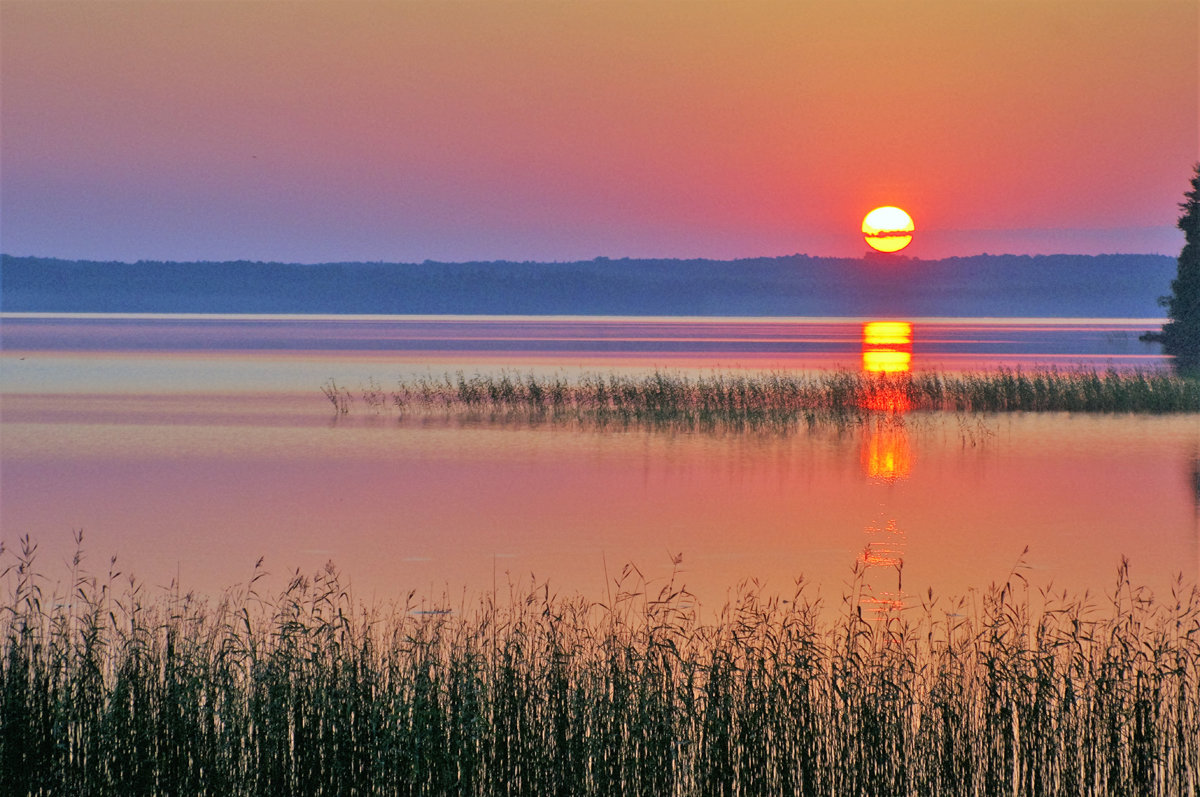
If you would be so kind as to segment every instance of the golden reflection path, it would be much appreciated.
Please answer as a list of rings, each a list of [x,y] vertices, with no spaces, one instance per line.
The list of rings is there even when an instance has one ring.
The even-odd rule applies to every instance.
[[[898,483],[908,478],[912,465],[912,456],[903,415],[912,407],[901,383],[894,380],[894,375],[908,372],[912,366],[912,323],[899,321],[875,321],[864,324],[862,334],[862,359],[864,372],[880,376],[864,402],[864,408],[875,413],[868,421],[861,451],[861,462],[865,475],[889,496]],[[858,559],[858,568],[862,578],[861,604],[873,615],[882,616],[902,610],[906,605],[902,578],[907,536],[895,517],[890,517],[886,500],[881,500],[879,517],[864,528],[866,544]]]
[[[912,324],[908,322],[892,321],[875,321],[864,324],[862,333],[863,345],[863,370],[872,373],[890,373],[907,372],[911,369],[912,359]]]

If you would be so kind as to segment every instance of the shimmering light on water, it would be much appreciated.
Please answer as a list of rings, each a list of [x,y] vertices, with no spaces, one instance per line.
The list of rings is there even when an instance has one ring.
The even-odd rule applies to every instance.
[[[28,372],[60,389],[75,372],[93,384],[119,389],[123,378],[143,385],[152,378],[192,385],[228,385],[304,389],[329,376],[356,377],[395,364],[417,369],[522,367],[557,368],[752,368],[861,367],[863,324],[874,319],[843,319],[440,317],[329,317],[319,320],[282,316],[248,317],[204,316],[71,316],[8,314],[0,316],[0,347],[5,353],[5,378],[24,379]],[[1160,346],[1138,341],[1140,332],[1161,327],[1162,319],[908,319],[916,368],[965,369],[1049,366],[1165,368]],[[169,367],[183,351],[203,356],[188,361],[188,370]],[[228,358],[233,353],[267,355],[270,366],[265,372],[262,360]],[[111,358],[99,369],[83,353]],[[112,356],[123,352],[134,356],[132,361]]]
[[[881,612],[932,586],[940,592],[963,592],[1006,576],[1026,544],[1033,577],[1069,587],[1106,588],[1122,554],[1131,555],[1135,577],[1164,589],[1173,572],[1196,578],[1198,513],[1192,475],[1200,455],[1200,424],[1194,416],[922,415],[882,398],[893,417],[863,426],[823,427],[790,435],[661,433],[635,428],[603,431],[428,417],[400,420],[386,407],[336,419],[317,388],[329,376],[354,386],[374,376],[386,387],[405,373],[514,366],[563,372],[678,364],[707,369],[764,362],[841,363],[861,367],[863,321],[522,321],[306,321],[138,323],[118,335],[104,324],[69,333],[42,319],[24,327],[4,318],[0,410],[3,542],[32,533],[52,559],[66,558],[72,529],[83,528],[98,571],[115,552],[123,568],[157,584],[181,575],[185,584],[208,592],[245,579],[260,555],[277,574],[337,561],[362,597],[483,589],[534,573],[561,591],[603,595],[604,579],[632,560],[651,578],[666,577],[674,554],[683,553],[684,580],[711,606],[742,579],[758,579],[782,593],[802,574],[836,600],[857,562]],[[1127,366],[1134,324],[916,322],[913,326],[913,368],[965,344],[976,363],[1021,364],[1064,348]],[[1000,341],[1041,340],[1011,361],[984,350]],[[270,348],[295,331],[330,348]],[[575,345],[563,350],[539,348],[536,341]]]
[[[863,324],[863,348],[862,352],[863,370],[875,373],[896,373],[909,371],[912,366],[912,324],[907,322],[885,321],[874,321]]]
[[[911,469],[911,457],[908,440],[908,432],[901,418],[881,418],[868,421],[869,437],[863,451],[863,462],[866,473],[869,477],[890,482],[907,477]]]

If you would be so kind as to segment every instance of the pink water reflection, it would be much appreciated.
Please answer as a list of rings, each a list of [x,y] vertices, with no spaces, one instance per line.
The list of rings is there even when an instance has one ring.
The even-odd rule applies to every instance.
[[[79,332],[41,328],[42,348],[6,329],[0,409],[0,537],[8,547],[27,532],[40,540],[49,561],[68,557],[72,529],[83,529],[98,570],[116,553],[124,568],[155,584],[180,576],[186,585],[209,593],[246,579],[260,555],[277,575],[335,560],[363,598],[481,591],[535,574],[563,591],[603,596],[605,574],[632,560],[651,578],[665,578],[675,554],[683,553],[683,577],[707,607],[719,606],[736,583],[753,578],[784,594],[801,574],[836,602],[857,563],[867,566],[868,595],[887,611],[928,588],[956,594],[1004,577],[1027,544],[1034,578],[1077,588],[1107,588],[1122,554],[1132,556],[1134,577],[1164,590],[1176,571],[1196,579],[1198,558],[1197,508],[1190,475],[1200,451],[1200,424],[1194,416],[1144,417],[1042,415],[970,416],[913,414],[896,398],[874,409],[893,413],[862,427],[821,427],[788,435],[692,434],[405,419],[361,408],[337,420],[317,387],[330,376],[352,386],[376,377],[386,389],[402,374],[511,367],[553,370],[644,369],[655,365],[703,368],[862,365],[862,322],[586,322],[428,322],[309,325],[299,345],[332,347],[270,350],[269,338],[288,333],[287,325],[202,331],[226,342],[213,349],[186,348],[198,330],[172,321],[155,349],[153,324],[122,328],[141,348],[71,348]],[[954,324],[914,321],[911,367],[981,356],[953,351],[963,340]],[[1029,328],[1063,329],[1064,324],[977,324],[969,338],[1020,348]],[[1088,337],[1129,333],[1082,323]],[[1062,341],[1053,337],[1033,355],[1043,362]],[[364,348],[400,339],[409,349]],[[1028,355],[992,351],[1010,365]],[[1075,350],[1074,359],[1117,355]],[[545,341],[573,341],[565,354]]]
[[[859,367],[862,323],[873,319],[740,318],[466,317],[120,316],[6,314],[0,327],[0,348],[14,355],[100,353],[110,356],[122,352],[145,356],[163,353],[267,353],[295,369],[304,363],[335,363],[349,357],[411,364],[490,368],[501,366],[762,368]],[[1080,365],[1123,368],[1166,368],[1160,346],[1138,341],[1140,332],[1161,327],[1162,319],[929,319],[906,319],[920,329],[920,341],[912,348],[922,368],[951,369]]]
[[[1074,587],[1105,587],[1123,553],[1132,556],[1135,576],[1163,587],[1174,571],[1195,577],[1197,557],[1196,511],[1188,473],[1198,445],[1195,419],[1008,415],[964,428],[952,417],[907,417],[902,433],[827,429],[790,436],[671,434],[641,430],[605,432],[359,417],[330,424],[319,397],[278,405],[268,422],[214,415],[201,404],[180,424],[174,398],[156,420],[151,397],[142,397],[126,419],[109,407],[102,418],[80,405],[80,421],[66,419],[61,400],[41,419],[32,399],[5,398],[2,525],[6,546],[28,532],[63,558],[72,529],[83,528],[98,560],[116,552],[127,569],[160,584],[179,573],[188,585],[211,591],[241,580],[260,555],[276,573],[337,561],[364,597],[491,588],[494,571],[501,581],[535,574],[564,590],[602,595],[604,567],[634,561],[649,575],[666,576],[672,554],[684,553],[685,579],[707,605],[720,604],[730,586],[753,577],[784,593],[800,574],[838,596],[865,546],[882,566],[876,587],[885,591],[886,556],[903,556],[903,590],[958,592],[1004,577],[1026,544],[1039,574]]]

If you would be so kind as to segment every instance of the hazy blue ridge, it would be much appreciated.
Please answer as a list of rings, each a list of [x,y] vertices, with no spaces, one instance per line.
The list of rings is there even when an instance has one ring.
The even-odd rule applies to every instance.
[[[79,312],[649,315],[787,316],[1011,316],[1162,317],[1157,298],[1168,292],[1176,267],[1175,258],[1162,255],[1119,255],[978,256],[932,260],[886,257],[854,259],[794,256],[734,260],[606,259],[576,262],[362,263],[291,264],[255,262],[105,262],[0,255],[0,310],[7,312]]]

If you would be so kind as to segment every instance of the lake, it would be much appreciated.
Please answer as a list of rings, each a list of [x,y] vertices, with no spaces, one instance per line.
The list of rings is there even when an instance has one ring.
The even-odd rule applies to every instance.
[[[1136,340],[1156,319],[904,319],[902,339],[864,337],[869,319],[811,319],[53,315],[9,313],[0,317],[0,538],[10,551],[26,533],[39,542],[44,571],[58,573],[73,549],[72,530],[82,529],[91,570],[106,573],[110,558],[152,586],[172,582],[208,594],[247,580],[260,556],[276,579],[334,561],[363,601],[402,600],[412,589],[427,600],[456,602],[515,582],[548,581],[552,590],[602,598],[630,562],[656,589],[674,571],[706,608],[719,608],[729,591],[747,579],[786,596],[800,576],[834,604],[858,571],[872,602],[882,610],[917,606],[930,587],[941,595],[962,594],[1005,578],[1019,560],[1030,581],[1073,590],[1110,588],[1122,555],[1130,557],[1134,580],[1165,591],[1176,574],[1193,583],[1200,572],[1200,515],[1196,489],[1200,420],[1197,416],[913,413],[863,424],[822,425],[787,433],[606,428],[430,414],[406,415],[358,401],[346,415],[336,415],[319,388],[331,378],[355,392],[374,383],[386,389],[404,378],[507,371],[556,374],[851,369],[1114,368],[1156,370],[1167,366],[1157,347]]]

